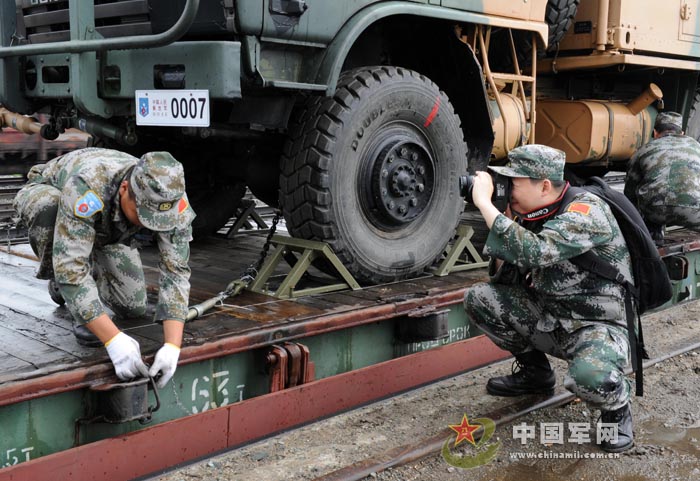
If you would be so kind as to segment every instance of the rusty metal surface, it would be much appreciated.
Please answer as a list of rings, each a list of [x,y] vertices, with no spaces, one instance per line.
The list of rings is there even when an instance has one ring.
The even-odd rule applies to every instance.
[[[381,363],[365,368],[323,379],[292,388],[161,424],[125,435],[96,442],[6,468],[2,472],[2,479],[9,481],[70,479],[74,481],[103,480],[119,481],[131,479],[171,467],[175,465],[233,447],[363,404],[389,396],[505,358],[511,354],[499,349],[483,335],[446,346]]]
[[[429,277],[398,283],[368,288],[354,292],[333,293],[290,301],[283,301],[253,293],[245,293],[219,308],[211,315],[187,325],[180,364],[187,364],[331,332],[394,318],[428,306],[437,308],[460,303],[465,289],[476,282],[484,280],[484,272],[464,272],[442,278]],[[0,294],[0,331],[13,340],[7,348],[21,345],[23,351],[40,353],[46,362],[21,363],[16,357],[0,352],[0,405],[6,405],[114,380],[109,360],[103,350],[86,350],[75,343],[65,313],[52,304],[43,284],[32,277],[33,268],[9,263],[5,258],[20,258],[4,255],[0,262],[0,282],[5,286],[12,286],[16,293],[4,288]],[[148,320],[128,324],[129,332],[142,343],[142,350],[148,363],[160,344],[161,328]],[[664,254],[700,250],[700,242],[695,234],[681,229],[667,234],[667,246],[659,250]],[[204,277],[209,261],[202,251],[193,250],[202,261],[194,266],[193,285],[199,285],[208,294],[223,285]],[[209,247],[230,253],[230,240]],[[234,268],[224,269],[226,262],[222,261],[222,267],[217,275],[222,279]]]
[[[227,446],[228,432],[228,412],[223,408],[161,424],[149,429],[67,450],[3,469],[0,476],[3,481],[19,481],[68,480],[77,481],[128,480],[222,450]]]
[[[426,277],[392,284],[370,287],[358,291],[326,294],[290,301],[248,292],[229,301],[204,318],[187,324],[180,363],[186,364],[282,343],[398,317],[417,309],[431,306],[437,308],[461,303],[465,288],[485,279],[485,272],[479,271],[458,273],[444,277]],[[34,266],[29,260],[3,253],[0,257],[0,282],[4,287],[0,293],[0,332],[6,340],[5,348],[0,348],[0,406],[46,395],[54,394],[113,380],[111,365],[104,351],[79,347],[72,335],[69,316],[64,308],[57,308],[48,297],[45,282],[33,278]],[[231,274],[257,254],[257,247],[249,242],[239,248],[237,257],[229,255],[238,243],[230,240],[213,240],[201,246],[193,245],[193,286],[205,296],[218,292],[228,281]],[[160,343],[161,327],[153,323],[149,317],[122,324],[140,342],[147,361],[151,360]],[[694,233],[682,230],[669,232],[662,255],[700,249],[700,242]],[[144,264],[153,265],[154,253],[145,252]],[[147,266],[147,278],[155,277],[156,269]]]
[[[464,273],[446,278],[427,277],[406,282],[366,288],[360,291],[313,296],[292,301],[284,301],[254,293],[246,292],[218,308],[204,318],[187,324],[179,364],[186,364],[384,320],[405,314],[416,308],[433,305],[437,307],[461,302],[464,288],[482,279],[483,273]],[[26,257],[0,254],[0,282],[4,287],[0,292],[0,332],[7,341],[0,350],[0,405],[5,405],[115,380],[105,350],[83,348],[76,343],[72,334],[70,316],[66,310],[53,304],[46,290],[46,282],[34,278],[35,263],[20,246],[13,246],[11,250]],[[209,297],[227,283],[231,274],[257,254],[257,248],[247,244],[240,249],[239,256],[231,256],[231,251],[237,244],[232,241],[214,241],[193,247],[193,291]],[[120,326],[138,340],[148,363],[161,343],[162,328],[151,321],[152,312],[146,318],[120,322]],[[151,291],[151,302],[156,295],[153,287],[157,273],[150,258],[155,256],[147,251],[143,255]],[[213,257],[219,260],[217,268],[213,270]]]
[[[388,319],[410,311],[420,305],[431,303],[439,307],[457,303],[462,300],[464,287],[456,291],[436,296],[430,299],[423,298],[395,304],[389,304],[315,318],[306,321],[266,327],[238,335],[233,335],[195,346],[184,346],[181,352],[179,364],[182,365],[236,353],[269,345]],[[0,383],[0,406],[7,405],[39,397],[66,392],[100,382],[109,382],[114,380],[111,364],[100,364],[86,367],[70,366],[53,366],[60,371],[51,373],[44,373],[40,376],[13,382]],[[152,354],[145,357],[146,362],[152,362]]]
[[[676,230],[667,231],[664,241],[664,245],[658,249],[662,257],[664,256],[683,253],[696,251],[700,250],[700,240],[697,235],[697,233],[684,229],[680,229]]]

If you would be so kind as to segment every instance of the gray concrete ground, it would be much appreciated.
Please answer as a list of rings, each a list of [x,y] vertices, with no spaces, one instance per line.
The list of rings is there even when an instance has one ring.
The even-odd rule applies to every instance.
[[[572,423],[589,423],[593,439],[598,412],[577,401],[561,407],[545,409],[530,414],[509,425],[498,426],[490,442],[500,441],[501,445],[495,458],[487,464],[467,470],[450,466],[440,454],[368,476],[369,481],[517,480],[528,481],[573,480],[670,481],[700,480],[700,353],[696,351],[668,360],[645,372],[645,396],[633,399],[636,445],[632,450],[609,459],[594,459],[590,456],[603,454],[594,442],[576,443],[565,439],[562,444],[542,443],[540,439],[541,423],[561,423],[568,438]],[[505,361],[322,421],[152,478],[159,481],[219,480],[310,480],[399,446],[412,444],[440,433],[450,424],[458,424],[465,413],[472,420],[514,403],[513,399],[493,397],[486,394],[484,384],[489,377],[510,373],[511,361]],[[695,301],[644,317],[645,336],[653,359],[684,345],[700,342],[700,302]],[[535,428],[536,439],[528,439],[524,445],[513,436],[513,426],[524,423]],[[465,442],[451,452],[472,456],[476,453],[472,446]],[[556,361],[559,381],[563,379],[564,363]]]

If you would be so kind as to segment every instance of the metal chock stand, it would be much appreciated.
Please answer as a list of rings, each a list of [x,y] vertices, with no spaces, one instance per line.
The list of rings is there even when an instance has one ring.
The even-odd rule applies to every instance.
[[[439,267],[432,273],[437,276],[445,276],[451,273],[481,268],[488,266],[488,261],[484,261],[472,243],[470,238],[474,235],[474,230],[472,226],[462,224],[457,227],[457,236],[455,242],[447,248],[446,257],[441,263]]]
[[[269,229],[270,227],[256,210],[256,206],[254,200],[242,199],[239,206],[236,210],[235,220],[225,235],[227,239],[233,238],[238,232],[242,228],[259,231]],[[257,229],[254,228],[253,223],[257,224]]]
[[[254,292],[270,295],[282,299],[286,299],[347,289],[360,290],[360,286],[327,244],[323,242],[306,240],[291,237],[274,235],[271,240],[276,247],[273,253],[267,257],[255,280],[249,289]],[[324,285],[296,290],[296,286],[316,259],[323,259],[333,266],[338,275],[343,282]],[[291,269],[277,289],[273,291],[267,288],[268,280],[283,259],[290,265]]]

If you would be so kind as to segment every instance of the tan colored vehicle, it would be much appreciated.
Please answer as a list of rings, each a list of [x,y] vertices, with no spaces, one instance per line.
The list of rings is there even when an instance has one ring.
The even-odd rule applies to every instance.
[[[513,99],[512,92],[504,95],[502,87],[492,82],[489,96],[500,101],[505,120],[511,129],[504,128],[502,120],[495,121],[496,143],[491,159],[498,159],[517,144],[517,137],[563,149],[572,168],[583,175],[600,172],[606,169],[625,169],[625,163],[638,148],[650,139],[653,122],[659,107],[680,111],[688,121],[687,131],[697,138],[700,134],[696,109],[697,72],[700,68],[700,36],[698,30],[697,15],[700,2],[679,2],[678,8],[650,0],[634,1],[619,0],[591,1],[581,0],[571,24],[560,40],[548,45],[545,56],[531,61],[529,65],[536,64],[537,78],[523,79],[531,85],[525,88],[530,95],[535,91],[536,107],[532,109],[533,99]],[[516,55],[522,59],[523,42],[515,36]],[[521,78],[511,83],[506,73],[507,86],[517,91]],[[493,78],[497,80],[502,76],[494,73]],[[505,69],[516,69],[506,63]],[[489,78],[488,68],[484,77]]]
[[[266,202],[279,205],[293,236],[327,242],[357,279],[367,282],[390,282],[419,274],[441,257],[464,208],[456,177],[503,160],[510,149],[527,142],[544,143],[566,150],[572,171],[582,176],[623,168],[628,157],[649,138],[657,111],[662,107],[684,113],[690,134],[700,136],[696,94],[700,54],[700,1],[677,0],[661,3],[650,0],[280,0],[179,1],[185,7],[179,20],[170,0],[89,2],[19,0],[1,5],[0,102],[12,111],[28,114],[41,111],[51,114],[51,132],[74,126],[100,137],[101,143],[139,153],[154,148],[166,148],[185,164],[190,197],[198,213],[199,231],[215,231],[230,214],[245,185]],[[171,125],[143,124],[152,111],[163,106]],[[204,91],[208,95],[185,103],[183,95]],[[149,106],[149,94],[166,102]],[[207,118],[173,119],[176,113]]]

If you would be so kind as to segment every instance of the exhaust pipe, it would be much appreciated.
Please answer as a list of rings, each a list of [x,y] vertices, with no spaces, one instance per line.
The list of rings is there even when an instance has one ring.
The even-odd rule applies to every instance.
[[[38,134],[46,140],[54,140],[59,137],[59,132],[50,124],[43,124],[33,117],[26,116],[10,111],[3,107],[0,107],[0,129],[6,127],[10,127],[20,132],[31,135]]]

